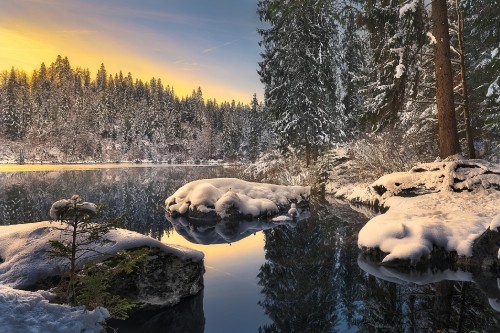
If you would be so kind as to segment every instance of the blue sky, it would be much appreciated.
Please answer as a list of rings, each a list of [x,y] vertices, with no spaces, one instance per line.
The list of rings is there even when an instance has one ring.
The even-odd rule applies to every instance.
[[[68,57],[73,67],[89,68],[94,76],[100,64],[104,63],[109,72],[114,73],[120,70],[132,72],[134,77],[146,80],[154,76],[175,88],[177,95],[185,96],[200,85],[206,98],[216,98],[220,101],[234,99],[249,103],[254,92],[261,96],[263,89],[256,72],[260,58],[259,37],[256,30],[261,24],[256,13],[257,0],[50,0],[0,0],[0,69],[8,69],[13,66],[30,71],[38,67],[43,60],[48,65],[58,54]]]

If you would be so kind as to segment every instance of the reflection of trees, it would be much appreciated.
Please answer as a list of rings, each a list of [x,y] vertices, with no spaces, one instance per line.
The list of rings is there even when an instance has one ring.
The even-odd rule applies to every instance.
[[[166,232],[170,231],[172,227],[165,219],[164,211],[161,206],[165,199],[181,186],[194,179],[220,177],[231,171],[220,168],[179,167],[167,167],[105,169],[86,171],[32,172],[0,174],[0,225],[12,224],[44,220],[48,219],[48,213],[51,203],[57,200],[77,193],[86,200],[107,205],[105,216],[116,216],[124,214],[124,222],[127,228],[159,238]]]
[[[30,221],[31,216],[30,211],[33,203],[25,188],[19,185],[13,185],[2,191],[4,198],[0,203],[0,212],[5,218],[1,220],[8,222],[4,224],[11,224],[10,221]]]
[[[313,205],[311,209],[312,215],[310,219],[298,223],[295,228],[280,227],[264,231],[266,239],[265,249],[267,261],[262,266],[258,276],[264,298],[259,304],[263,307],[265,312],[273,322],[269,325],[264,325],[260,330],[264,332],[333,332],[338,323],[337,300],[337,295],[342,286],[336,278],[340,265],[338,251],[339,236],[331,224],[336,222],[328,219],[318,218],[318,210]]]
[[[403,303],[401,300],[401,291],[398,285],[381,280],[371,276],[369,276],[361,283],[362,297],[364,305],[361,311],[362,318],[358,325],[360,332],[402,332],[404,327],[403,310]]]
[[[387,268],[386,270],[390,272],[386,278],[398,276],[400,280],[398,284],[386,281],[381,278],[366,274],[364,280],[360,281],[362,301],[364,305],[361,310],[361,318],[358,324],[359,332],[450,332],[463,333],[472,331],[483,332],[497,332],[500,316],[487,302],[487,298],[494,298],[500,293],[495,276],[479,283],[474,276],[473,279],[476,283],[443,280],[423,285],[419,285],[407,282],[403,278],[407,277],[412,281],[419,281],[416,277],[421,276],[424,281],[439,273],[430,271],[423,274],[410,271],[406,273]],[[495,289],[488,292],[487,289]]]

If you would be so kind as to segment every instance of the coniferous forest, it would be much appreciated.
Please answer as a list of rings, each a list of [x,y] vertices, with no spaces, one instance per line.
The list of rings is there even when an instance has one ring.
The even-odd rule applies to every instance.
[[[65,162],[88,161],[106,162],[123,161],[183,161],[197,159],[222,159],[232,161],[236,159],[252,159],[271,142],[271,135],[265,125],[269,123],[256,97],[249,99],[250,103],[224,102],[220,104],[215,100],[204,100],[201,88],[194,90],[191,96],[180,98],[175,95],[173,87],[163,84],[161,80],[153,78],[148,82],[133,78],[131,72],[124,76],[122,72],[114,74],[107,73],[104,63],[92,78],[89,69],[73,68],[67,58],[59,56],[48,67],[44,63],[30,75],[14,68],[1,74],[1,86],[0,100],[2,121],[1,138],[4,148],[10,147],[21,162],[58,161]]]
[[[2,160],[14,159],[19,162],[140,161],[197,160],[201,159],[254,160],[262,153],[272,150],[298,153],[306,164],[311,164],[329,149],[339,144],[374,143],[403,149],[416,160],[432,159],[439,155],[437,96],[442,88],[436,84],[437,45],[430,3],[423,0],[317,0],[295,1],[260,0],[257,4],[257,13],[266,28],[259,29],[261,53],[258,69],[264,88],[264,101],[259,102],[254,94],[245,102],[218,102],[211,99],[205,100],[201,88],[194,89],[191,96],[179,97],[174,92],[175,82],[164,83],[159,77],[146,82],[133,78],[132,74],[108,73],[104,64],[92,76],[90,70],[73,66],[67,58],[60,56],[51,64],[43,64],[30,74],[14,68],[0,72],[0,136]],[[499,1],[473,0],[443,0],[449,35],[448,55],[451,71],[447,76],[452,99],[447,99],[456,120],[458,150],[465,156],[487,158],[497,162],[500,156],[500,39],[498,21],[500,6]]]

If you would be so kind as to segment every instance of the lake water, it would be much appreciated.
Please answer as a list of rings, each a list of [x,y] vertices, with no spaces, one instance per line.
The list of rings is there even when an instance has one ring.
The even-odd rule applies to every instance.
[[[161,205],[166,198],[182,185],[194,179],[234,176],[233,169],[218,167],[133,166],[108,169],[22,172],[0,172],[0,224],[13,224],[47,219],[51,202],[77,193],[87,201],[107,204],[107,216],[123,215],[127,228],[149,235],[166,243],[182,244],[205,252],[205,288],[199,295],[185,299],[175,307],[133,314],[127,322],[111,321],[110,326],[118,328],[118,332],[334,332],[500,332],[500,276],[491,273],[458,271],[451,266],[448,270],[402,271],[380,266],[361,256],[357,247],[357,233],[368,219],[347,205],[328,198],[313,198],[308,219],[286,225],[279,225],[263,222],[221,222],[213,224],[195,224],[180,220],[168,221]]]

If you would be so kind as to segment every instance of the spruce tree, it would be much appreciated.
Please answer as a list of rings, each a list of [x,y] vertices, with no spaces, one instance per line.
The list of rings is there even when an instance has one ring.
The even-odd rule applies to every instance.
[[[498,23],[500,15],[500,0],[460,0],[464,18],[464,39],[465,59],[468,70],[466,74],[469,96],[470,107],[473,112],[472,123],[485,141],[500,144],[500,28]]]
[[[274,116],[274,126],[278,137],[280,150],[286,151],[289,146],[304,153],[307,164],[316,159],[320,149],[334,141],[335,133],[336,92],[334,47],[338,41],[337,25],[335,24],[333,3],[328,0],[307,0],[299,1],[259,0],[258,5],[258,13],[261,21],[267,23],[270,27],[258,31],[262,38],[260,44],[263,50],[259,73],[265,86],[265,102],[267,110]]]

